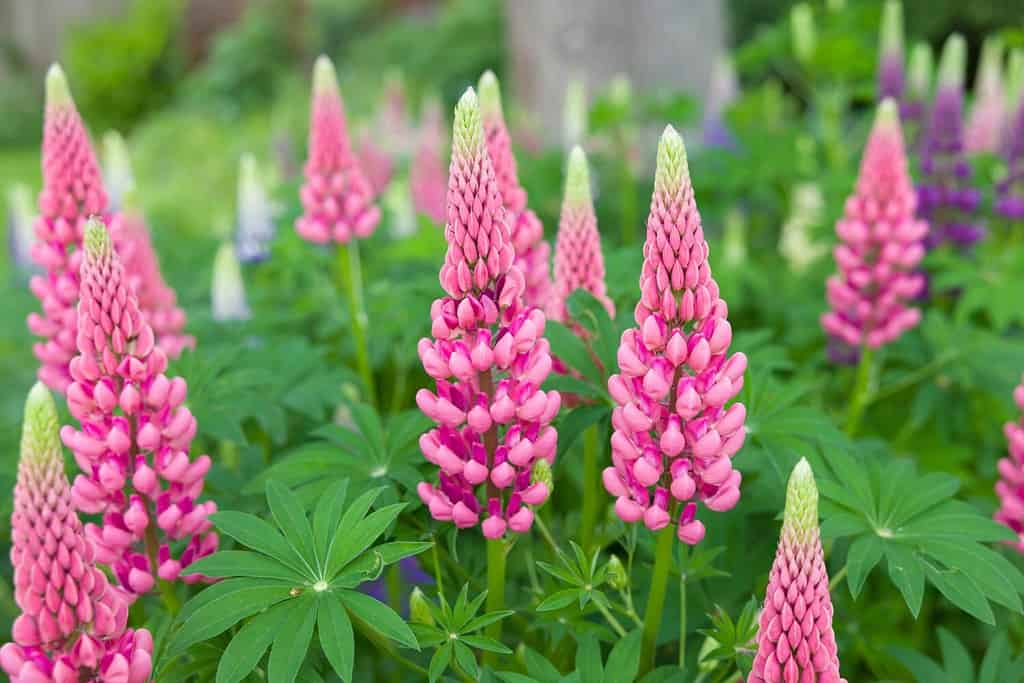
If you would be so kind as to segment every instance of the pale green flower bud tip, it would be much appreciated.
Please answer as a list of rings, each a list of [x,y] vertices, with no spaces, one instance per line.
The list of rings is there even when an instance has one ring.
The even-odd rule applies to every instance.
[[[934,58],[931,46],[923,41],[915,44],[911,52],[908,70],[908,83],[911,93],[919,97],[924,97],[930,92],[932,77],[934,66]]]
[[[503,117],[501,90],[499,81],[493,71],[487,70],[480,78],[478,84],[480,107],[482,115],[490,120]]]
[[[258,169],[255,157],[250,153],[243,153],[239,159],[239,180],[240,184],[250,184],[258,182]]]
[[[413,588],[412,592],[409,599],[410,615],[410,622],[430,626],[434,625],[435,621],[429,607],[427,598],[418,586]]]
[[[88,219],[84,234],[84,247],[87,255],[93,259],[102,258],[109,254],[112,248],[110,236],[104,223],[98,218],[94,216]]]
[[[338,90],[336,70],[332,61],[325,55],[320,55],[315,62],[313,81],[315,94],[327,94]]]
[[[901,0],[888,0],[884,6],[882,22],[881,49],[882,54],[895,54],[902,55],[904,34],[903,19],[903,10]]]
[[[623,590],[626,586],[628,582],[628,578],[624,566],[618,556],[613,554],[609,560],[607,565],[606,576],[608,583],[617,590]]]
[[[51,394],[42,382],[37,382],[29,392],[25,405],[21,450],[21,457],[32,462],[42,462],[47,459],[58,459],[62,457],[60,444],[58,418],[55,404]]]
[[[482,152],[484,147],[484,141],[480,102],[475,91],[470,87],[465,92],[456,105],[453,128],[453,141],[454,153],[460,155],[464,158],[473,158]]]
[[[565,196],[566,203],[575,206],[583,206],[591,204],[592,200],[588,165],[586,156],[581,147],[577,145],[572,148],[569,156],[566,179]]]
[[[53,63],[48,69],[45,82],[46,100],[46,105],[48,108],[59,107],[68,107],[73,106],[73,101],[65,74],[61,66],[57,63]]]
[[[112,129],[105,132],[103,136],[102,145],[104,156],[108,164],[112,163],[119,164],[130,164],[130,159],[127,144],[120,132]]]
[[[687,155],[683,139],[673,126],[667,125],[662,135],[658,146],[655,183],[656,190],[674,192],[689,181],[689,173]]]
[[[900,122],[898,104],[893,98],[885,98],[879,105],[876,114],[875,123],[875,127],[894,127],[898,128]]]
[[[955,33],[949,37],[944,45],[941,56],[939,70],[939,82],[941,86],[959,88],[963,86],[966,61],[966,42],[961,34]]]
[[[793,469],[788,483],[784,515],[784,527],[791,527],[799,533],[805,533],[818,527],[818,491],[812,470],[806,458],[802,458]]]
[[[982,47],[977,76],[975,88],[998,88],[1001,82],[1004,51],[1004,44],[1001,36],[990,36],[985,39]]]
[[[1010,108],[1014,110],[1016,109],[1024,92],[1024,49],[1020,48],[1015,48],[1010,51],[1007,63],[1007,101]]]
[[[535,462],[531,471],[531,483],[542,483],[546,485],[550,494],[554,492],[553,476],[550,463],[546,459],[542,458]]]

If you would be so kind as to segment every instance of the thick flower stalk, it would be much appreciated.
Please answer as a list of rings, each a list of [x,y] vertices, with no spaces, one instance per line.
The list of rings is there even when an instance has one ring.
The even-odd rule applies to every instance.
[[[995,520],[1011,529],[1019,538],[1013,545],[1018,552],[1024,554],[1024,416],[1016,421],[1007,423],[1003,429],[1008,443],[1008,457],[1001,458],[998,464],[1000,478],[995,487],[996,494],[1000,500],[1000,505],[994,516]],[[1024,414],[1024,376],[1021,383],[1014,391],[1014,400],[1019,410]]]
[[[11,263],[20,270],[27,271],[33,269],[32,256],[32,246],[34,239],[34,231],[35,211],[32,205],[31,194],[27,186],[19,183],[14,185],[9,189],[7,197],[7,205],[8,211],[7,220],[8,232],[7,237]]]
[[[550,319],[565,323],[569,318],[566,303],[570,295],[577,289],[585,289],[603,304],[610,316],[614,316],[614,303],[607,297],[603,256],[591,192],[589,173],[586,156],[580,146],[575,146],[570,153],[556,245],[554,264],[555,278],[552,295],[548,301],[547,314]]]
[[[424,103],[422,111],[416,149],[410,168],[410,182],[413,204],[416,211],[425,215],[438,224],[444,224],[446,211],[447,176],[445,168],[444,150],[447,144],[444,120],[440,100],[433,96]]]
[[[884,7],[881,27],[879,61],[877,75],[877,93],[879,101],[890,98],[900,102],[904,93],[904,40],[902,3],[898,0],[887,0]]]
[[[948,242],[961,247],[969,247],[984,236],[984,229],[973,219],[980,200],[980,192],[970,186],[971,167],[964,153],[962,116],[963,104],[963,85],[966,51],[966,46],[962,36],[955,34],[947,40],[942,53],[938,85],[920,151],[921,180],[918,189],[918,209],[920,217],[926,219],[931,226],[927,242],[929,247]]]
[[[923,275],[915,271],[925,252],[923,242],[928,232],[928,223],[916,217],[916,198],[909,175],[896,102],[890,99],[880,105],[862,160],[855,194],[847,199],[843,217],[837,222],[836,231],[841,241],[833,252],[839,272],[827,281],[827,296],[831,310],[822,316],[822,326],[829,336],[854,350],[864,346],[874,349],[891,342],[920,322],[920,311],[909,304],[921,292],[925,283]]]
[[[214,502],[198,502],[211,461],[207,455],[191,460],[188,449],[196,431],[196,421],[184,403],[188,392],[184,379],[166,377],[167,355],[156,345],[153,329],[141,316],[138,301],[128,285],[124,269],[103,223],[95,218],[88,222],[84,241],[77,341],[80,353],[70,364],[72,380],[67,393],[69,410],[82,429],[64,426],[60,436],[73,453],[82,472],[74,481],[71,497],[77,509],[87,514],[103,514],[102,523],[86,525],[86,535],[95,544],[97,561],[110,566],[121,586],[132,596],[153,589],[156,579],[194,582],[204,577],[189,574],[186,567],[195,560],[215,551],[219,539],[207,517],[217,509]]]
[[[1024,221],[1024,50],[1015,50],[1010,54],[1009,71],[1012,75],[1009,91],[1009,112],[1001,150],[1007,171],[1005,176],[997,183],[996,190],[997,195],[995,209],[997,213],[1011,221]]]
[[[299,194],[304,211],[294,225],[299,235],[308,241],[323,244],[333,241],[345,245],[354,238],[364,238],[372,234],[380,219],[381,211],[372,203],[374,192],[351,148],[344,109],[333,64],[326,56],[317,58],[314,70],[308,157],[304,170],[306,181]]]
[[[238,181],[236,214],[237,226],[235,236],[236,251],[240,261],[244,263],[260,262],[270,257],[270,245],[276,235],[275,215],[277,208],[269,195],[255,158],[250,154],[243,154],[240,160]]]
[[[127,629],[127,604],[119,590],[109,584],[106,576],[94,563],[93,548],[72,505],[72,492],[64,471],[63,455],[58,435],[58,420],[54,401],[43,384],[37,383],[29,393],[26,405],[11,525],[11,560],[14,572],[14,599],[21,610],[12,627],[13,642],[0,647],[0,666],[13,683],[142,683],[150,678],[153,641],[148,631]]]
[[[759,621],[758,648],[747,683],[845,683],[839,672],[838,652],[832,625],[833,609],[829,592],[829,582],[820,539],[818,509],[818,492],[812,470],[806,459],[801,459],[792,472],[788,484],[783,522],[776,556],[769,578],[764,605]]]
[[[127,145],[121,134],[111,129],[104,134],[102,142],[102,174],[105,186],[108,190],[111,211],[118,212],[124,209],[126,199],[135,189],[135,180]]]
[[[712,276],[708,259],[709,251],[695,200],[682,137],[670,126],[665,129],[660,142],[640,280],[641,298],[635,309],[636,326],[623,333],[618,353],[620,373],[609,378],[608,389],[617,405],[613,410],[612,463],[602,474],[606,490],[617,498],[615,508],[619,517],[629,523],[641,521],[655,532],[675,522],[677,538],[688,544],[697,544],[705,534],[704,524],[697,518],[698,502],[718,513],[733,508],[739,500],[741,475],[730,462],[745,440],[745,407],[739,403],[726,407],[742,388],[747,359],[743,353],[728,354],[732,333],[727,318],[727,307]]]
[[[994,36],[986,39],[983,45],[974,87],[974,101],[964,133],[964,148],[969,154],[982,152],[993,153],[998,150],[1003,130],[1006,113],[1006,95],[1004,91],[1003,68],[1004,45],[999,37]]]
[[[127,282],[137,298],[140,312],[144,321],[152,328],[156,345],[170,358],[177,358],[185,348],[194,349],[196,338],[183,332],[187,321],[186,313],[178,304],[175,290],[166,283],[161,271],[159,261],[150,236],[149,230],[141,213],[130,205],[130,200],[124,212],[120,217],[117,233],[118,251],[124,266]]]
[[[900,104],[900,114],[907,136],[908,147],[917,149],[917,141],[924,125],[932,95],[932,85],[934,66],[934,59],[931,46],[925,42],[917,42],[912,48],[908,64],[906,88]]]
[[[544,237],[543,226],[533,211],[527,208],[527,194],[519,182],[516,161],[511,148],[511,141],[504,117],[499,83],[492,71],[486,71],[479,81],[480,102],[488,152],[492,162],[503,204],[509,213],[512,226],[512,242],[518,267],[525,279],[524,301],[527,306],[545,308],[550,294],[549,264],[550,248]]]
[[[421,483],[417,491],[434,518],[466,528],[480,524],[487,539],[498,539],[508,531],[526,533],[535,519],[532,507],[544,503],[550,493],[546,483],[531,480],[533,464],[540,460],[554,461],[558,435],[550,423],[560,408],[560,394],[539,389],[551,370],[552,361],[548,342],[543,337],[546,316],[538,309],[522,305],[523,277],[515,263],[511,226],[486,145],[477,95],[470,89],[461,97],[455,113],[445,235],[449,245],[439,277],[447,296],[434,301],[431,310],[433,339],[421,339],[417,349],[426,372],[436,381],[436,392],[421,388],[416,397],[419,408],[438,425],[422,436],[419,444],[426,458],[440,468],[438,484]]]
[[[76,303],[78,299],[82,236],[86,220],[93,215],[104,215],[108,209],[108,198],[103,185],[101,171],[87,132],[71,97],[63,71],[55,63],[46,76],[46,102],[42,149],[43,188],[39,196],[39,214],[35,224],[36,241],[32,248],[32,258],[45,272],[32,278],[29,286],[42,304],[42,313],[30,313],[27,321],[30,332],[44,339],[34,345],[33,350],[41,365],[37,376],[50,388],[63,393],[71,381],[67,365],[76,352]]]

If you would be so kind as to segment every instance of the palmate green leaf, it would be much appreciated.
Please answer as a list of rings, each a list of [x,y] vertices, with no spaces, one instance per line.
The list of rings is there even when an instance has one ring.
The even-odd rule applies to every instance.
[[[399,503],[382,508],[372,513],[353,526],[343,524],[339,527],[327,558],[326,569],[326,576],[330,579],[342,572],[346,566],[373,544],[396,519],[408,503]]]
[[[273,526],[254,515],[233,511],[222,511],[212,514],[210,518],[219,530],[230,536],[243,545],[265,554],[301,573],[312,572],[312,567],[302,559]]]
[[[607,372],[616,367],[618,347],[622,331],[632,323],[629,316],[622,316],[618,325],[612,320],[603,304],[589,292],[583,289],[578,289],[571,293],[566,303],[568,312],[572,319],[585,328],[588,333],[587,342],[599,359]]]
[[[478,649],[501,654],[512,654],[512,650],[500,642],[492,638],[470,634],[465,635],[459,635],[461,640],[471,646]],[[508,616],[514,612],[501,613],[501,618]]]
[[[249,620],[236,634],[224,650],[217,668],[216,683],[237,683],[246,677],[256,666],[275,638],[285,618],[289,613],[289,604],[275,606]]]
[[[874,535],[865,535],[859,537],[851,546],[847,557],[848,583],[851,594],[854,598],[858,596],[868,575],[882,558],[884,551],[884,546],[880,538]]]
[[[268,683],[293,683],[305,659],[316,621],[318,601],[307,593],[287,605],[288,612],[280,626],[272,645],[268,661]]]
[[[318,502],[313,517],[313,532],[317,555],[321,562],[326,560],[329,546],[334,532],[342,518],[348,487],[348,480],[343,480],[331,486]]]
[[[476,661],[476,658],[469,646],[460,640],[454,641],[454,654],[457,665],[475,681],[479,675],[479,668]]]
[[[536,611],[541,612],[552,611],[564,608],[573,602],[579,599],[584,590],[574,588],[559,591],[548,596],[537,605]]]
[[[998,633],[992,638],[979,666],[975,667],[966,647],[949,631],[940,627],[937,632],[942,659],[941,664],[917,651],[897,646],[889,648],[889,653],[912,674],[916,683],[1000,683],[1021,680],[1024,675],[1024,656],[1013,659],[1005,631]]]
[[[559,456],[565,454],[584,431],[592,425],[611,415],[611,408],[607,405],[583,405],[568,412],[560,421],[558,425],[559,440],[558,447]]]
[[[351,404],[352,417],[362,436],[369,446],[372,452],[383,455],[386,451],[386,441],[383,426],[379,417],[373,408],[364,403]]]
[[[578,637],[577,641],[578,645],[575,659],[576,669],[582,680],[590,682],[599,683],[604,680],[604,670],[600,647],[596,636],[592,632]]]
[[[428,675],[431,683],[438,680],[447,668],[452,658],[454,648],[450,640],[444,645],[436,650],[430,661],[428,669]]]
[[[346,683],[352,680],[354,663],[354,636],[352,624],[341,602],[330,595],[322,595],[318,612],[318,631],[321,647],[335,672]]]
[[[276,579],[301,584],[307,581],[306,577],[302,574],[268,556],[248,551],[222,550],[201,559],[189,565],[189,571],[216,578],[237,577]]]
[[[308,559],[315,558],[313,531],[303,507],[291,491],[286,487],[278,482],[271,480],[266,483],[266,496],[271,513],[279,528],[284,532],[285,538],[297,552],[301,556]]]
[[[373,630],[397,642],[402,645],[416,650],[420,649],[415,636],[401,617],[387,606],[369,596],[355,591],[342,589],[336,592],[347,609]]]
[[[889,576],[902,595],[912,614],[916,619],[920,611],[924,593],[925,579],[923,567],[917,555],[911,549],[899,544],[887,544],[885,548]]]
[[[595,386],[600,386],[604,375],[595,363],[587,346],[570,328],[556,321],[548,320],[545,325],[545,337],[551,345],[551,352],[560,359],[570,368],[577,371],[591,384]]]

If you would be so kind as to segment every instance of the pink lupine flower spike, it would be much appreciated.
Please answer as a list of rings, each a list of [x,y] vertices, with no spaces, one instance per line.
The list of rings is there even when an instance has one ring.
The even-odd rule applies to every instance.
[[[533,477],[533,465],[541,460],[554,461],[558,433],[550,424],[561,406],[558,392],[540,390],[553,364],[548,343],[543,337],[546,316],[538,309],[523,307],[524,277],[515,264],[510,217],[503,207],[494,170],[486,148],[480,106],[472,88],[463,95],[456,107],[447,204],[447,251],[439,278],[447,296],[434,301],[431,310],[433,339],[420,339],[418,350],[424,369],[436,381],[436,391],[420,390],[416,397],[419,408],[438,425],[422,436],[419,444],[427,460],[439,466],[438,484],[422,482],[417,491],[434,518],[466,528],[480,524],[487,539],[498,539],[507,532],[528,532],[535,518],[532,508],[546,502],[549,486]]]
[[[157,579],[195,582],[204,578],[187,572],[188,564],[216,550],[218,539],[207,516],[216,510],[214,502],[198,502],[211,461],[206,455],[190,460],[189,447],[197,429],[196,420],[184,404],[188,391],[184,379],[166,377],[167,356],[155,343],[153,328],[142,319],[137,298],[127,284],[122,263],[113,249],[109,234],[100,219],[91,218],[85,230],[77,338],[79,353],[70,364],[72,382],[67,393],[69,410],[82,428],[62,427],[61,438],[73,452],[82,473],[76,477],[71,494],[75,507],[86,514],[103,514],[101,524],[87,524],[85,533],[95,546],[97,561],[111,566],[119,584],[132,597],[152,590]]]
[[[109,584],[106,575],[94,564],[93,545],[87,540],[72,504],[72,494],[64,469],[55,403],[44,385],[36,383],[26,401],[20,459],[11,520],[11,559],[14,571],[14,599],[21,610],[12,627],[13,642],[0,647],[0,666],[13,683],[142,683],[150,679],[153,640],[148,631],[127,629],[127,604],[121,591]]]
[[[840,675],[837,647],[832,625],[833,609],[829,592],[829,581],[820,539],[818,509],[818,492],[812,471],[806,459],[801,459],[792,472],[788,483],[783,523],[775,559],[771,570],[763,609],[760,616],[757,653],[746,683],[847,683]]]
[[[994,488],[1000,501],[1000,505],[994,516],[995,520],[1011,529],[1018,537],[1018,541],[1012,544],[1019,553],[1024,554],[1024,417],[1005,425],[1004,431],[1008,444],[1008,456],[999,460],[998,468],[1001,477]],[[1021,383],[1015,390],[1013,396],[1018,409],[1024,415],[1024,376],[1022,376]]]

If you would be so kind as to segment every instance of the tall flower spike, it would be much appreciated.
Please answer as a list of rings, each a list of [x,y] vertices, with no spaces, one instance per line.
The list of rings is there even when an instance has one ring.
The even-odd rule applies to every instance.
[[[1002,148],[1002,153],[1007,169],[1006,176],[997,183],[996,212],[1008,219],[1014,221],[1024,221],[1024,50],[1015,49],[1010,53],[1009,66],[1010,79],[1009,88],[1009,115]]]
[[[425,370],[436,381],[436,393],[422,388],[416,396],[417,404],[438,425],[420,437],[420,447],[427,460],[439,466],[439,483],[420,482],[417,491],[434,518],[466,528],[480,524],[486,538],[499,538],[508,530],[519,533],[529,531],[534,519],[533,507],[543,504],[551,491],[547,483],[532,473],[539,460],[554,461],[558,436],[551,422],[559,411],[561,399],[557,392],[540,390],[553,365],[548,342],[543,337],[546,316],[538,309],[522,306],[523,276],[514,263],[511,228],[485,142],[479,103],[471,88],[460,98],[455,114],[445,234],[449,245],[439,279],[448,295],[433,302],[431,309],[433,339],[421,339],[417,348]]]
[[[304,211],[295,223],[296,230],[301,237],[312,242],[323,244],[330,242],[347,243],[354,238],[364,238],[372,234],[380,219],[380,209],[373,204],[373,191],[352,149],[347,129],[346,119],[333,64],[326,56],[320,56],[315,63],[312,95],[308,158],[304,168],[306,180],[299,194]]]
[[[544,233],[543,226],[533,211],[527,208],[527,194],[518,181],[516,161],[512,151],[510,138],[504,117],[499,81],[492,71],[486,71],[479,80],[480,104],[488,151],[492,162],[503,204],[509,213],[512,226],[512,244],[515,250],[517,264],[525,279],[526,285],[523,298],[526,305],[544,308],[550,295],[549,267],[550,247],[543,237]]]
[[[711,273],[706,242],[693,192],[683,140],[671,125],[667,127],[660,140],[640,281],[641,297],[635,309],[636,327],[624,331],[618,352],[619,374],[610,377],[607,388],[617,405],[612,412],[612,464],[603,474],[605,489],[616,498],[615,511],[626,522],[642,521],[650,530],[658,530],[678,519],[677,538],[690,545],[698,543],[706,533],[703,523],[697,518],[698,502],[718,513],[733,508],[740,498],[741,473],[732,467],[731,458],[740,450],[745,438],[745,407],[739,403],[725,407],[742,389],[747,360],[743,353],[727,354],[733,336],[727,318],[727,306]]]
[[[8,245],[11,262],[20,270],[25,271],[31,270],[33,266],[32,260],[33,226],[35,215],[29,188],[25,185],[18,183],[9,188],[7,199],[8,214],[7,218],[8,230]]]
[[[147,630],[126,630],[128,604],[94,563],[93,549],[71,504],[71,491],[64,469],[55,403],[44,385],[38,382],[29,393],[25,410],[20,459],[11,520],[11,559],[14,571],[15,600],[22,612],[12,625],[13,642],[0,647],[0,666],[14,683],[77,683],[81,681],[139,683],[149,680],[153,641]]]
[[[586,86],[582,78],[574,77],[567,84],[564,95],[563,108],[563,143],[566,149],[571,149],[576,146],[584,144],[587,133],[587,124],[588,108]]]
[[[827,295],[831,310],[822,317],[822,327],[833,339],[855,350],[865,345],[874,349],[891,342],[920,321],[920,312],[908,304],[920,294],[925,284],[923,275],[915,271],[925,252],[923,241],[928,232],[928,223],[915,217],[916,199],[908,171],[896,103],[889,98],[880,105],[863,157],[855,194],[847,199],[844,215],[835,226],[840,242],[833,252],[840,273],[827,282]]]
[[[907,72],[907,86],[900,105],[900,115],[903,122],[909,148],[918,149],[917,141],[926,122],[927,111],[932,95],[932,83],[934,67],[934,59],[931,46],[925,42],[917,42],[911,50]]]
[[[998,464],[1000,478],[995,487],[996,493],[1000,500],[1000,506],[994,516],[995,520],[1011,529],[1019,538],[1013,545],[1019,553],[1024,554],[1024,416],[1013,422],[1005,424],[1004,431],[1008,444],[1008,457],[1001,458]],[[1014,391],[1014,400],[1019,411],[1024,415],[1024,376],[1022,376],[1021,383]]]
[[[818,492],[812,471],[806,459],[801,459],[792,472],[788,483],[783,523],[776,556],[770,575],[763,609],[760,616],[757,653],[747,683],[845,683],[839,672],[838,652],[832,625],[833,609],[829,592],[829,580],[821,546],[818,517]]]
[[[964,135],[964,146],[967,153],[996,152],[1002,135],[1006,111],[1002,64],[1004,55],[1003,41],[997,36],[991,36],[984,41],[974,86],[974,101]]]
[[[879,61],[877,79],[878,96],[879,100],[890,98],[898,101],[902,99],[904,88],[904,65],[903,10],[901,0],[887,0],[884,9],[881,27]]]
[[[111,129],[104,134],[102,144],[103,166],[103,180],[109,192],[110,208],[113,212],[123,210],[127,196],[135,190],[135,180],[127,145],[120,133]]]
[[[31,313],[27,320],[30,331],[45,340],[35,343],[33,350],[41,365],[37,375],[49,387],[63,393],[70,382],[68,363],[75,354],[76,320],[75,304],[78,298],[81,245],[85,222],[89,216],[106,214],[109,200],[104,189],[100,169],[86,130],[73,101],[62,69],[54,63],[46,75],[46,103],[42,149],[43,188],[39,196],[39,215],[35,224],[36,241],[32,248],[32,258],[46,273],[31,278],[30,287],[42,304],[42,313]]]
[[[276,234],[275,214],[277,209],[269,196],[255,158],[250,154],[244,154],[240,157],[236,207],[237,225],[235,237],[236,251],[240,261],[246,263],[263,261],[270,256],[270,245]]]
[[[566,303],[569,296],[577,289],[584,289],[601,301],[610,315],[614,317],[614,305],[606,294],[605,272],[600,239],[592,200],[589,174],[586,156],[580,146],[572,148],[569,158],[555,254],[555,279],[553,293],[549,300],[547,314],[550,319],[565,322],[568,318]]]
[[[435,96],[425,100],[422,111],[416,151],[411,165],[410,174],[411,193],[415,210],[426,215],[434,222],[440,224],[444,223],[446,210],[445,201],[447,189],[447,180],[445,168],[444,150],[446,146],[446,132],[440,100]]]
[[[82,429],[64,426],[60,436],[73,453],[82,473],[76,477],[72,490],[73,504],[85,514],[103,514],[102,523],[86,525],[86,534],[96,547],[96,560],[111,567],[120,585],[131,595],[145,593],[154,586],[156,576],[169,582],[178,578],[191,562],[216,550],[218,538],[206,517],[217,509],[213,502],[198,502],[211,460],[205,455],[190,461],[189,448],[196,431],[196,421],[186,406],[187,388],[184,379],[166,377],[167,356],[155,343],[153,329],[141,316],[138,301],[126,282],[124,270],[103,222],[93,217],[86,227],[77,341],[80,353],[70,362],[72,381],[67,393],[69,410]],[[185,570],[182,579],[189,583],[203,578]]]
[[[732,60],[725,56],[719,56],[713,65],[703,123],[703,143],[709,147],[727,149],[736,149],[737,142],[725,119],[726,110],[739,94],[738,80]]]
[[[971,167],[964,153],[962,117],[963,103],[963,85],[966,54],[966,45],[962,36],[954,34],[947,40],[942,53],[938,85],[920,151],[921,180],[918,189],[919,216],[929,221],[930,231],[927,242],[929,248],[948,241],[963,248],[972,245],[984,236],[984,229],[974,221],[973,215],[980,201],[980,192],[969,186]]]
[[[247,302],[244,281],[239,263],[232,244],[226,243],[220,246],[214,260],[211,288],[211,310],[213,319],[221,322],[232,321],[242,321],[250,319],[251,313]]]

